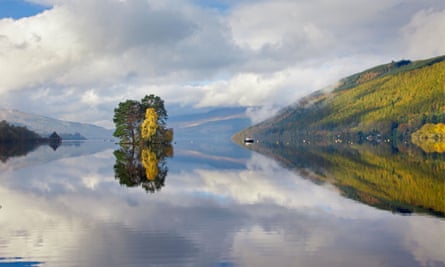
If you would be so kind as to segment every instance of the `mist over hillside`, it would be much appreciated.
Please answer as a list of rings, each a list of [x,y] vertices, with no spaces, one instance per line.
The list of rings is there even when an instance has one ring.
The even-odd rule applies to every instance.
[[[168,126],[174,128],[175,134],[175,140],[185,139],[189,140],[212,139],[219,142],[226,141],[230,142],[231,135],[244,128],[250,126],[251,121],[246,114],[246,108],[242,107],[232,107],[228,108],[223,108],[215,109],[199,113],[186,114],[169,117]]]
[[[318,91],[302,99],[296,104],[286,107],[278,114],[258,124],[239,132],[236,136],[236,140],[241,140],[243,136],[255,136],[272,141],[283,140],[290,142],[300,142],[310,137],[333,137],[347,134],[351,134],[360,140],[367,137],[379,136],[388,141],[408,141],[412,133],[416,131],[426,123],[445,123],[445,87],[444,82],[445,56],[415,61],[405,60],[384,64],[344,78],[332,92]]]
[[[113,131],[105,128],[90,124],[75,122],[64,121],[40,115],[22,112],[17,110],[0,108],[0,120],[4,120],[15,125],[24,126],[42,136],[46,136],[55,131],[60,134],[73,134],[78,133],[88,139],[107,139],[112,137]]]
[[[249,152],[231,141],[231,136],[238,131],[251,125],[251,121],[246,114],[246,108],[242,107],[231,107],[206,110],[199,112],[194,111],[190,114],[182,114],[169,117],[168,126],[174,128],[174,139],[175,157],[179,157],[187,161],[200,162],[206,166],[210,163],[214,166],[223,164],[225,167],[236,168],[241,167],[240,163],[249,156]]]

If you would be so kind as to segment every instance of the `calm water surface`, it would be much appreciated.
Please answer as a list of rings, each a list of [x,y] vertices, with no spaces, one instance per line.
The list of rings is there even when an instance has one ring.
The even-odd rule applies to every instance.
[[[127,188],[116,179],[113,167],[116,160],[113,153],[117,148],[113,143],[99,142],[88,142],[75,145],[64,144],[55,151],[48,146],[42,146],[24,156],[10,157],[0,163],[0,266],[445,266],[445,220],[424,214],[405,216],[374,208],[341,196],[332,185],[317,185],[293,172],[283,168],[273,160],[230,144],[203,143],[196,145],[178,142],[174,148],[174,157],[167,159],[168,173],[161,190],[149,194],[141,187]]]

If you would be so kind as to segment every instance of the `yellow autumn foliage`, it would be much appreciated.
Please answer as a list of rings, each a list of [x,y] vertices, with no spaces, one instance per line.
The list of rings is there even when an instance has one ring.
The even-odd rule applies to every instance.
[[[375,154],[370,150],[360,146],[356,146],[358,155],[357,159],[340,156],[334,153],[322,155],[327,158],[331,164],[331,171],[338,184],[344,187],[350,187],[360,192],[364,192],[372,196],[397,203],[404,203],[415,206],[427,208],[441,212],[445,212],[445,206],[444,181],[439,174],[444,172],[445,164],[442,162],[433,163],[426,161],[417,160],[399,154],[399,155],[384,156]],[[407,160],[418,163],[414,165],[409,164]]]
[[[148,140],[152,138],[156,133],[158,126],[157,120],[158,118],[157,114],[154,108],[147,108],[146,111],[145,119],[141,126],[141,134],[143,139]]]
[[[445,153],[445,124],[443,123],[434,124],[428,123],[421,128],[417,131],[412,134],[411,139],[412,142],[423,149],[425,152],[430,153],[434,152],[441,153]]]
[[[156,176],[157,176],[159,171],[158,168],[158,160],[156,154],[149,149],[148,148],[144,148],[141,153],[142,166],[143,165],[144,166],[146,173],[147,180],[151,180],[149,181],[155,180]]]

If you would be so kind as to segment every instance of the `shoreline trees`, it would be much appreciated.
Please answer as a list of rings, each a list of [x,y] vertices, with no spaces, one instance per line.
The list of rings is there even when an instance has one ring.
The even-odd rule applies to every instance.
[[[13,143],[35,141],[41,140],[39,139],[43,138],[41,137],[36,133],[30,130],[25,127],[12,125],[7,122],[3,120],[4,121],[0,121],[0,143],[8,143],[6,142]]]
[[[0,121],[0,122],[0,161],[6,162],[8,158],[16,156],[25,155],[36,148],[40,145],[49,145],[55,151],[60,145],[63,139],[54,131],[50,136],[45,138],[23,126],[18,126],[11,124],[4,120]]]

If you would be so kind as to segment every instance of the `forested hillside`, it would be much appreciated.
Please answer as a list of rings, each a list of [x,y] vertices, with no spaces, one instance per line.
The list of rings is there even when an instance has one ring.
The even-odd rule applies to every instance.
[[[36,133],[29,130],[25,127],[11,125],[5,121],[0,121],[0,143],[15,143],[22,142],[33,141],[41,139],[41,137],[37,134]]]
[[[238,133],[233,138],[241,144],[244,137],[254,137],[255,143],[246,147],[275,159],[287,168],[295,170],[307,178],[319,183],[328,182],[336,186],[343,195],[378,208],[404,213],[419,212],[441,217],[445,217],[443,175],[445,166],[442,154],[445,150],[445,56],[414,62],[404,60],[383,65],[344,78],[332,92],[316,92],[295,104],[282,110],[278,115]],[[386,146],[378,143],[391,143]]]
[[[278,115],[264,122],[249,128],[237,134],[237,139],[246,136],[255,136],[262,139],[273,140],[285,140],[289,142],[298,142],[304,138],[317,136],[321,138],[347,134],[354,139],[362,139],[371,135],[387,140],[409,140],[412,133],[428,123],[436,124],[445,121],[445,56],[413,62],[404,60],[383,65],[353,75],[342,80],[338,86],[331,92],[317,92],[303,99],[296,104],[285,109]]]

